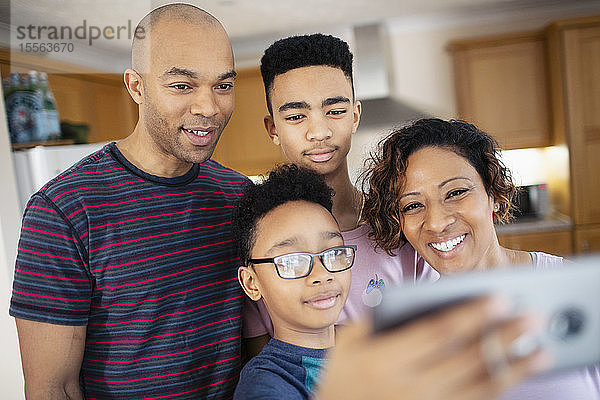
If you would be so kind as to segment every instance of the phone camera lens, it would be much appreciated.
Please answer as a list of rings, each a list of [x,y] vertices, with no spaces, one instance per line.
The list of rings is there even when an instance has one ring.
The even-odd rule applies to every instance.
[[[551,319],[549,325],[549,331],[554,336],[564,340],[569,339],[579,334],[583,330],[585,317],[581,311],[576,309],[569,309],[556,313]]]

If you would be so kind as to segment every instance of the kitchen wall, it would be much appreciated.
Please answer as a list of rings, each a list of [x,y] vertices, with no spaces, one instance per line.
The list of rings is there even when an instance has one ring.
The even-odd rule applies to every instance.
[[[392,96],[413,108],[430,115],[445,118],[457,118],[452,60],[450,55],[446,50],[447,43],[452,40],[487,36],[513,32],[522,32],[538,30],[555,21],[568,18],[600,14],[600,2],[594,5],[587,4],[581,5],[576,2],[554,5],[550,2],[548,7],[541,8],[513,9],[509,11],[496,11],[492,14],[482,12],[459,15],[432,15],[425,17],[398,18],[386,22],[390,54],[392,62]],[[359,129],[355,137],[349,157],[349,168],[354,179],[361,171],[365,157],[388,131],[382,130]]]

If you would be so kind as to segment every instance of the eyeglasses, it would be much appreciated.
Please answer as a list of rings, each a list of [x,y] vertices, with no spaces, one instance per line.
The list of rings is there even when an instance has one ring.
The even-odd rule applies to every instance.
[[[352,267],[355,257],[356,245],[343,245],[330,248],[318,253],[297,252],[282,255],[271,258],[262,258],[250,259],[249,263],[257,264],[270,263],[274,263],[279,276],[284,279],[296,279],[308,276],[312,270],[314,257],[318,257],[326,270],[333,273],[343,271]]]

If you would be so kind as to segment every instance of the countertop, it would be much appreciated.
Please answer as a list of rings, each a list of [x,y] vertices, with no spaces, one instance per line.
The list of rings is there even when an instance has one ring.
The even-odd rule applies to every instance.
[[[554,213],[545,218],[526,218],[506,224],[496,224],[495,226],[497,234],[501,235],[504,234],[516,234],[536,232],[544,232],[568,230],[572,228],[573,224],[572,220],[568,216],[558,213]]]

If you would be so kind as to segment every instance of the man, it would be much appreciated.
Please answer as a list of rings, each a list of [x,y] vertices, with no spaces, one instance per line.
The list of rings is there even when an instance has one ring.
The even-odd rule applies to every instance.
[[[27,399],[231,398],[240,369],[241,292],[236,277],[237,255],[230,231],[231,211],[247,179],[209,159],[233,111],[235,70],[231,46],[224,28],[213,16],[191,5],[173,4],[155,9],[140,22],[132,47],[132,68],[123,73],[126,87],[139,108],[139,120],[132,134],[116,144],[110,144],[76,164],[33,195],[25,211],[17,261],[10,313],[17,319]]]
[[[353,85],[352,64],[353,57],[346,42],[332,36],[320,34],[286,37],[274,43],[265,51],[261,61],[261,69],[269,114],[264,119],[265,128],[273,142],[280,146],[288,160],[322,175],[328,185],[334,189],[333,213],[342,231],[345,243],[357,246],[357,259],[352,271],[352,283],[348,299],[337,323],[344,323],[355,320],[381,301],[382,293],[386,285],[438,279],[439,274],[429,267],[408,243],[396,250],[394,256],[376,248],[369,236],[371,229],[368,224],[360,224],[363,197],[351,183],[348,172],[347,155],[350,149],[352,136],[358,128],[362,104],[355,98]],[[260,337],[266,333],[274,334],[263,302],[258,302],[259,317],[250,318],[244,326],[245,335],[260,346]],[[249,310],[257,310],[250,305]],[[262,324],[256,323],[261,318]]]

